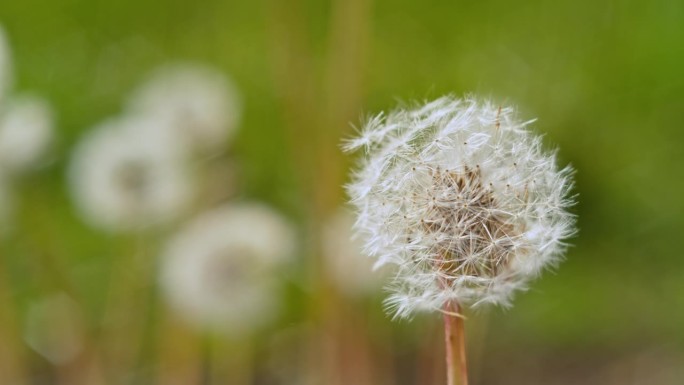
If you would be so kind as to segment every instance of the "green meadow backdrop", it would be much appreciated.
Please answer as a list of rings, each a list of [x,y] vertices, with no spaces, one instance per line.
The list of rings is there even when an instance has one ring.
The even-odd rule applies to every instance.
[[[468,314],[468,338],[473,384],[680,384],[684,379],[684,247],[684,3],[676,0],[445,1],[371,0],[140,1],[26,0],[0,2],[0,20],[12,50],[14,90],[38,93],[51,102],[55,115],[55,139],[47,160],[36,170],[11,180],[12,208],[0,242],[0,330],[7,343],[0,355],[0,377],[8,384],[151,384],[442,384],[440,317],[428,316],[393,323],[382,311],[382,292],[361,300],[344,298],[328,281],[318,254],[322,220],[346,200],[342,187],[350,159],[340,151],[340,143],[368,115],[392,108],[399,102],[430,99],[447,93],[480,95],[516,105],[522,117],[539,119],[532,125],[544,135],[548,147],[558,147],[560,160],[576,167],[578,232],[562,266],[542,277],[508,309],[492,309]],[[118,278],[116,264],[138,240],[133,236],[108,234],[88,226],[76,212],[68,186],[67,169],[73,147],[90,128],[123,110],[127,95],[157,67],[172,62],[195,62],[215,67],[233,80],[244,102],[238,132],[222,154],[239,169],[231,199],[264,201],[277,209],[298,227],[299,248],[280,300],[283,308],[277,320],[253,335],[227,338],[173,323],[151,276],[125,295],[142,298],[128,310],[145,315],[138,328],[123,328],[116,337],[135,345],[124,366],[107,359],[107,337],[109,289]],[[53,293],[68,293],[82,313],[83,353],[74,363],[54,364],[26,345],[30,305]],[[170,227],[144,237],[145,251],[153,270],[158,250]]]

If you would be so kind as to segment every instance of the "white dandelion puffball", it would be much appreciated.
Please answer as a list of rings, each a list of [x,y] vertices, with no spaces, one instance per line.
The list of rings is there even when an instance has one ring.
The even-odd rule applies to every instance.
[[[188,321],[201,328],[232,334],[238,334],[248,332],[265,324],[276,315],[280,301],[277,283],[277,269],[289,261],[294,249],[295,235],[291,226],[276,212],[264,205],[253,203],[242,203],[223,206],[201,215],[190,223],[168,242],[161,263],[160,284],[169,304]]]
[[[9,45],[7,41],[5,31],[1,24],[0,27],[0,102],[2,102],[6,93],[8,92],[11,87],[12,77],[12,72],[11,53]]]
[[[149,80],[133,93],[129,107],[132,112],[147,115],[174,123],[170,127],[189,142],[201,149],[221,149],[233,135],[240,120],[241,102],[235,87],[229,79],[218,71],[202,66],[186,64],[178,64],[164,67],[153,74]]]
[[[541,138],[526,129],[530,123],[517,120],[514,109],[472,98],[458,99],[447,96],[414,108],[395,110],[386,115],[381,114],[369,120],[359,136],[346,144],[346,150],[362,149],[365,154],[348,187],[348,192],[357,211],[356,228],[365,241],[365,251],[377,260],[377,265],[394,264],[398,268],[386,306],[401,318],[422,310],[439,310],[450,303],[474,307],[488,303],[508,305],[515,290],[522,289],[546,267],[553,266],[561,259],[566,247],[564,240],[574,234],[574,216],[567,211],[574,201],[569,195],[572,188],[572,169],[557,167],[555,152],[543,151]]]
[[[29,308],[26,319],[25,336],[24,338],[28,346],[55,365],[61,365],[74,360],[84,347],[84,335],[85,325],[78,306],[69,296],[63,293],[54,294],[32,304]]]
[[[0,109],[0,166],[11,171],[19,171],[35,164],[47,150],[53,139],[53,121],[52,110],[46,101],[39,97],[24,95],[7,100]]]
[[[358,237],[354,237],[353,230],[354,219],[352,214],[345,210],[340,209],[324,223],[322,238],[322,249],[324,260],[324,265],[328,276],[337,289],[344,294],[353,298],[367,296],[376,293],[384,286],[387,276],[387,268],[373,269],[374,260],[363,253],[363,243]]]
[[[175,142],[167,143],[155,135],[150,135],[146,127],[160,123],[151,119],[124,117],[109,121],[95,128],[79,143],[73,154],[69,172],[72,193],[74,200],[82,215],[91,225],[105,230],[114,231],[139,230],[145,227],[164,224],[176,218],[188,205],[193,196],[192,181],[181,156],[174,146]]]

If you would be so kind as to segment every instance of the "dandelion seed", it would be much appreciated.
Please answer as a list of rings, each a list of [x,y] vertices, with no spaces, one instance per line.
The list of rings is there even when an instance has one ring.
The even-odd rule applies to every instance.
[[[167,127],[174,130],[185,140],[201,149],[216,150],[222,148],[235,132],[240,119],[241,109],[241,102],[236,89],[232,82],[224,75],[210,68],[187,64],[178,64],[165,67],[155,72],[149,80],[133,94],[129,107],[132,113],[151,117],[169,123]]]
[[[175,146],[175,142],[163,143],[157,135],[149,135],[150,131],[145,129],[160,123],[151,119],[125,117],[109,121],[97,127],[84,138],[74,151],[70,167],[71,190],[76,204],[85,219],[94,226],[109,231],[139,230],[145,227],[166,223],[176,218],[187,206],[192,196],[192,182],[183,162],[182,152]]]
[[[72,361],[83,350],[85,326],[77,304],[68,296],[62,292],[47,297],[32,304],[29,308],[26,319],[26,330],[24,339],[31,348],[52,363],[56,365],[62,365]]]
[[[161,263],[160,284],[168,302],[182,316],[199,327],[230,334],[239,335],[264,325],[276,315],[280,301],[278,297],[278,272],[291,258],[295,243],[293,230],[281,216],[265,205],[251,203],[227,205],[201,215],[186,226],[168,242]]]
[[[36,96],[23,95],[9,99],[0,109],[0,166],[11,173],[23,170],[37,163],[48,149],[53,137],[53,121],[52,112],[47,102]]]
[[[546,267],[556,265],[566,248],[565,240],[574,233],[574,217],[566,210],[573,202],[569,194],[572,184],[570,167],[558,169],[554,152],[543,151],[541,138],[527,129],[529,123],[517,120],[513,109],[470,98],[462,100],[444,97],[415,109],[399,109],[372,119],[357,138],[347,142],[346,150],[362,150],[367,154],[353,175],[348,191],[358,215],[356,226],[365,243],[365,251],[380,264],[395,264],[399,271],[390,286],[392,293],[385,303],[397,317],[407,317],[418,311],[444,311],[446,305],[452,303],[475,307],[490,303],[508,305],[514,292],[522,289]]]

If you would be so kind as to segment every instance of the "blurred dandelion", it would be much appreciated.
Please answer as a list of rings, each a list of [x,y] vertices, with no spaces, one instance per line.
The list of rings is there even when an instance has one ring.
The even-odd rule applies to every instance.
[[[53,139],[54,134],[52,110],[47,102],[38,96],[26,94],[12,95],[11,91],[12,75],[12,68],[10,47],[7,42],[4,30],[0,24],[0,232],[5,233],[9,228],[9,219],[12,214],[13,209],[12,205],[13,201],[12,186],[14,177],[36,165],[43,158]]]
[[[574,233],[574,217],[566,210],[574,203],[570,196],[572,168],[558,169],[555,152],[543,151],[541,139],[526,128],[532,121],[519,121],[511,107],[500,108],[491,102],[468,98],[462,100],[447,96],[414,108],[396,110],[386,115],[379,115],[369,120],[359,136],[346,144],[346,150],[363,149],[367,154],[354,174],[348,192],[358,214],[356,226],[366,242],[366,251],[377,260],[377,265],[395,264],[398,268],[386,306],[398,317],[407,317],[421,310],[442,311],[445,315],[450,384],[457,383],[456,367],[460,366],[459,383],[466,383],[460,306],[478,306],[489,303],[508,305],[514,292],[523,288],[546,267],[556,265],[567,246],[564,241]]]
[[[5,172],[14,173],[25,169],[35,164],[48,148],[53,136],[53,120],[52,111],[48,103],[40,97],[33,95],[11,95],[12,75],[11,51],[5,35],[4,30],[0,24],[0,165]]]
[[[348,211],[340,208],[328,220],[324,225],[322,237],[322,248],[327,275],[338,290],[345,295],[352,298],[367,296],[377,293],[386,282],[388,270],[385,266],[379,271],[373,270],[373,260],[363,253],[363,242],[353,235],[354,216]]]
[[[84,347],[83,323],[78,305],[67,295],[63,293],[59,293],[44,298],[32,304],[28,310],[26,322],[25,341],[31,348],[53,364],[60,365],[70,362],[81,352]]]
[[[53,121],[52,110],[46,101],[36,96],[28,95],[21,95],[8,99],[0,108],[0,166],[10,172],[17,172],[36,164],[46,152],[53,138]]]
[[[221,149],[236,131],[241,112],[241,100],[231,80],[219,72],[208,67],[189,64],[175,64],[158,69],[138,90],[134,91],[128,107],[132,113],[145,115],[170,123],[163,127],[173,129],[186,141],[201,150],[214,150]]]
[[[187,172],[181,148],[174,139],[151,134],[157,130],[149,128],[164,122],[138,117],[123,117],[108,121],[97,127],[84,138],[74,151],[69,172],[72,195],[76,204],[83,216],[91,225],[110,231],[136,230],[148,226],[163,224],[178,217],[187,207],[193,195],[191,175]]]
[[[168,242],[161,262],[160,285],[170,305],[188,321],[200,327],[229,334],[238,335],[262,326],[276,316],[280,302],[277,289],[278,268],[289,261],[294,249],[295,237],[293,229],[278,213],[266,206],[254,203],[242,203],[223,206],[201,215],[186,226]]]

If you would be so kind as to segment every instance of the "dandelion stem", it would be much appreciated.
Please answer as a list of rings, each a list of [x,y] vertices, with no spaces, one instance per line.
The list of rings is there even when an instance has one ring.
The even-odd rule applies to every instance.
[[[445,311],[443,316],[445,331],[446,355],[447,381],[447,385],[468,385],[465,343],[464,324],[465,320],[461,317],[455,315],[460,311],[458,303],[448,303],[445,307]]]

